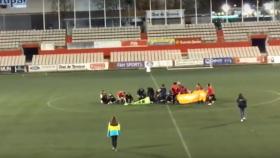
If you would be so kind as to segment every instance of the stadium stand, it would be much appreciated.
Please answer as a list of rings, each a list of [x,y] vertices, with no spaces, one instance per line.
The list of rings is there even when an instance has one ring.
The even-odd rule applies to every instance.
[[[0,31],[0,49],[13,49],[20,48],[18,47],[22,44],[29,43],[36,43],[47,42],[54,43],[56,47],[57,46],[65,46],[65,36],[66,30],[64,29],[58,30],[60,29],[53,29],[51,30],[26,30],[6,31]]]
[[[141,32],[140,27],[136,27],[131,26],[127,27],[115,27],[95,28],[79,28],[73,29],[72,36],[73,42],[90,42],[98,40],[98,41],[103,40],[139,40],[141,37]]]
[[[229,48],[211,48],[193,49],[189,49],[188,53],[188,57],[191,59],[195,59],[212,58],[231,57],[256,57],[261,55],[259,50],[258,47],[233,47]]]
[[[268,46],[267,49],[267,54],[271,56],[280,56],[280,46]]]
[[[32,64],[35,65],[49,65],[66,64],[75,64],[84,63],[103,62],[104,60],[104,58],[103,53],[81,53],[79,54],[59,54],[41,55],[35,55],[32,60]]]
[[[215,42],[217,41],[216,30],[214,24],[188,24],[184,25],[178,24],[179,25],[172,24],[174,25],[148,25],[147,28],[147,32],[149,40],[151,38],[200,38],[202,41],[207,42]]]
[[[246,22],[240,23],[242,22],[230,23],[224,23],[223,26],[224,37],[225,41],[248,41],[250,36],[250,35],[259,34],[263,34],[268,35],[269,38],[280,38],[280,22],[264,21],[260,22]]]
[[[3,50],[16,49],[19,47],[19,42],[10,42],[12,41],[8,42],[4,42],[1,37],[0,42],[0,50]]]
[[[179,50],[158,50],[154,51],[136,51],[118,52],[112,52],[111,55],[111,62],[116,62],[133,61],[151,61],[170,60],[177,60],[182,59],[181,51]]]
[[[0,66],[20,66],[25,65],[25,56],[7,56],[3,57],[0,57]]]

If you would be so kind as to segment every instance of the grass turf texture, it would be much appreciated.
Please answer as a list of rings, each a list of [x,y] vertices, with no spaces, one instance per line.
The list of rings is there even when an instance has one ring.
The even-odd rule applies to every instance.
[[[209,70],[193,70],[177,71],[153,70],[151,75],[143,70],[95,72],[53,73],[47,73],[16,75],[0,75],[0,126],[0,157],[7,158],[107,158],[113,157],[118,158],[185,158],[189,157],[181,142],[186,143],[192,158],[264,158],[277,158],[280,154],[279,146],[280,116],[280,80],[279,66],[258,66],[222,67]],[[168,105],[183,137],[181,141],[166,105],[127,106],[113,105],[100,105],[99,100],[99,91],[105,89],[114,92],[123,89],[134,94],[139,87],[154,86],[163,83],[169,86],[174,81],[180,81],[191,89],[198,81],[205,86],[209,81],[213,84],[216,90],[218,101],[211,107],[201,104],[196,104],[185,106],[178,106]],[[111,151],[110,141],[106,136],[107,124],[112,115],[116,115],[122,126],[122,135],[119,139],[119,152]],[[247,110],[248,119],[245,123],[240,123],[239,112],[234,102],[240,91],[247,97],[249,106]]]

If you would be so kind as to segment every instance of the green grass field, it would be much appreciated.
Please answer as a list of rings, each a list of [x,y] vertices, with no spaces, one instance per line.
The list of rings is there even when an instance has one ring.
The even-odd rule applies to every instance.
[[[280,154],[280,141],[279,137],[280,131],[280,66],[263,65],[259,66],[222,67],[206,70],[185,70],[181,71],[153,70],[151,74],[147,73],[143,70],[94,72],[52,73],[5,75],[0,75],[0,158],[135,158],[277,158]],[[123,89],[134,94],[139,87],[146,87],[164,83],[169,86],[174,81],[180,81],[191,89],[198,81],[205,86],[209,81],[214,85],[218,101],[211,107],[199,104],[185,106],[171,105],[124,106],[120,105],[100,105],[99,100],[99,92],[103,89],[113,92]],[[119,152],[111,151],[110,140],[106,137],[107,123],[113,115],[117,116],[122,126],[122,134],[119,140]],[[235,99],[240,91],[248,98],[247,121],[240,123],[239,112],[236,106]]]

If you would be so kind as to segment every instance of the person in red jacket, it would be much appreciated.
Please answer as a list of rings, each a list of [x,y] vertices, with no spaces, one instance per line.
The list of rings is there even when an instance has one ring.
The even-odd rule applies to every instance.
[[[177,100],[176,97],[179,93],[180,91],[180,89],[178,85],[178,82],[173,82],[173,85],[171,86],[172,98],[173,104],[175,104]]]
[[[118,91],[116,95],[117,97],[117,102],[120,104],[125,104],[126,102],[126,96],[125,98],[126,94],[124,91]]]
[[[214,89],[210,83],[208,83],[207,92],[207,99],[208,105],[212,105],[216,100],[215,94],[215,90]]]

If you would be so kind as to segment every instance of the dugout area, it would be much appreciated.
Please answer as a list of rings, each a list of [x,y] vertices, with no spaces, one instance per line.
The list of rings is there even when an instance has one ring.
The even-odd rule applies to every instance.
[[[0,91],[0,141],[0,157],[11,158],[17,157],[26,158],[59,158],[90,157],[95,158],[99,157],[106,158],[172,158],[177,157],[188,158],[190,153],[192,158],[237,158],[259,157],[274,158],[280,154],[278,149],[280,145],[278,138],[280,127],[279,102],[280,104],[279,66],[261,65],[257,66],[247,66],[219,67],[214,69],[169,71],[162,69],[156,69],[147,74],[144,70],[134,70],[91,72],[51,73],[41,73],[18,75],[2,75],[0,84],[2,91]],[[211,107],[201,104],[193,104],[185,106],[177,105],[153,105],[137,106],[103,105],[99,103],[99,92],[103,89],[109,90],[113,93],[120,89],[124,89],[135,95],[138,88],[159,85],[164,82],[168,88],[172,81],[179,80],[189,88],[193,88],[198,81],[205,86],[208,82],[212,83],[216,90],[217,102]],[[119,152],[111,152],[110,140],[106,136],[107,124],[112,115],[117,115],[122,127],[122,134],[119,139]],[[239,113],[234,100],[241,91],[248,100],[248,120],[242,124],[239,119]]]

